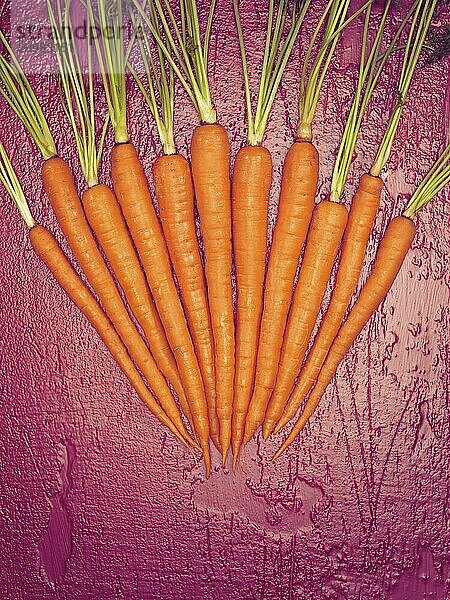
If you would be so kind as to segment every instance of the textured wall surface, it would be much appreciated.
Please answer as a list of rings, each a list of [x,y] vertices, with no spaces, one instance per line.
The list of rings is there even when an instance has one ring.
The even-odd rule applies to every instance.
[[[2,190],[0,252],[0,386],[2,419],[0,445],[0,598],[11,600],[170,600],[442,600],[450,598],[449,518],[450,505],[448,485],[449,435],[450,313],[449,309],[450,195],[449,189],[418,215],[418,235],[393,289],[353,347],[306,430],[275,465],[269,460],[283,436],[263,444],[259,435],[249,445],[236,475],[221,466],[216,452],[212,477],[205,482],[202,464],[195,465],[187,452],[161,429],[139,401],[90,326],[50,278],[33,253],[18,214]],[[448,137],[450,112],[449,62],[419,68],[390,161],[383,175],[387,185],[371,242],[364,274],[369,270],[378,241],[390,218],[399,212]],[[319,104],[314,133],[321,157],[320,198],[327,194],[334,157],[350,102],[359,47],[355,26],[345,34]],[[229,0],[219,0],[211,48],[212,91],[221,121],[229,128],[234,154],[244,141],[246,132],[241,72]],[[293,135],[297,114],[299,68],[311,30],[312,16],[289,64],[264,141],[273,154],[274,168],[270,222],[274,224],[282,161]],[[67,249],[42,190],[39,175],[40,159],[24,130],[0,101],[1,138],[11,154],[37,219],[50,227]],[[379,86],[358,147],[347,190],[347,203],[360,174],[369,167],[395,94],[391,71]],[[35,81],[60,149],[82,181],[53,78],[39,77]],[[130,84],[129,128],[148,170],[160,149],[153,124],[134,86]],[[260,60],[265,1],[246,0],[242,4],[251,65]],[[187,153],[195,116],[184,93],[177,99],[176,132],[180,152]],[[434,23],[438,26],[449,21],[449,9],[442,6]],[[101,170],[108,179],[108,150]],[[252,83],[259,73],[251,67]]]

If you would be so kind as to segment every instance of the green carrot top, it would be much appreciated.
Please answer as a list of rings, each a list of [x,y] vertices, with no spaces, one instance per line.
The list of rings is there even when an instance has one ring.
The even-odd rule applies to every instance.
[[[152,46],[151,30],[158,31],[158,14],[153,3],[143,0],[140,5],[140,10],[136,16],[130,5],[130,14],[134,31],[139,33],[136,37],[145,73],[145,78],[140,76],[129,60],[128,66],[154,118],[162,145],[164,154],[168,155],[176,153],[174,137],[174,101],[175,97],[174,72],[172,67],[165,57],[160,45],[156,43],[156,49]],[[162,40],[165,34],[160,33]]]
[[[5,149],[2,143],[0,141],[0,181],[5,188],[8,194],[13,200],[19,212],[29,229],[35,226],[35,222],[26,199],[21,185]]]
[[[450,143],[446,147],[426,175],[412,196],[406,209],[403,214],[406,217],[411,218],[432,199],[446,186],[450,183]]]
[[[129,49],[125,50],[124,45],[123,11],[122,0],[97,0],[97,14],[95,13],[92,0],[85,0],[84,4],[87,8],[89,24],[93,31],[98,27],[103,34],[93,36],[110,118],[114,131],[116,143],[125,143],[129,141],[127,122],[126,73],[127,60],[134,38],[130,43]]]
[[[345,27],[372,4],[373,0],[369,0],[346,20],[345,19],[351,0],[329,0],[315,28],[309,45],[307,49],[301,75],[300,88],[299,117],[296,136],[298,140],[311,141],[312,137],[312,124],[316,111],[320,92],[340,36]],[[326,21],[326,26],[321,44],[318,48],[314,61],[312,61],[312,52],[318,45],[318,38]]]
[[[381,51],[381,45],[384,37],[387,18],[391,6],[392,0],[387,0],[379,22],[377,32],[371,44],[368,37],[371,20],[372,6],[368,7],[366,11],[361,44],[361,56],[358,75],[358,79],[354,98],[339,147],[333,171],[331,186],[330,200],[336,202],[341,200],[348,176],[363,118],[382,72],[388,59],[396,47],[396,43],[418,5],[423,0],[416,0],[397,29],[386,51]]]
[[[397,87],[397,101],[391,115],[372,167],[370,170],[371,175],[378,176],[387,162],[391,153],[393,142],[395,137],[411,83],[420,56],[426,40],[431,21],[433,15],[437,4],[437,0],[420,0],[413,3],[409,13],[414,11],[410,28],[404,51],[401,71]]]
[[[65,0],[64,12],[60,0],[56,0],[56,12],[52,9],[51,1],[47,0],[47,7],[52,30],[62,92],[61,97],[64,110],[73,130],[77,149],[83,174],[89,187],[95,186],[98,182],[98,172],[106,130],[108,123],[108,118],[105,119],[99,142],[97,144],[92,56],[92,40],[88,39],[86,44],[87,54],[87,76],[83,76],[83,69],[75,40],[70,14],[71,0]]]
[[[292,11],[290,27],[283,41],[283,33],[289,9],[289,0],[279,0],[278,9],[275,9],[275,0],[269,0],[269,10],[264,53],[263,57],[259,87],[257,105],[253,113],[247,64],[238,0],[233,0],[233,4],[236,21],[243,68],[248,124],[248,144],[253,145],[258,145],[262,143],[269,116],[288,60],[291,54],[305,16],[310,4],[311,0],[305,0],[301,3],[295,2]]]
[[[45,161],[57,154],[55,142],[52,136],[46,119],[32,87],[10,45],[0,30],[0,41],[4,48],[7,56],[0,54],[0,93],[11,108],[21,121],[41,152]]]
[[[179,10],[180,18],[177,20],[168,0],[151,0],[158,17],[160,27],[158,28],[152,18],[148,15],[142,0],[131,0],[164,54],[191,100],[202,122],[211,124],[216,122],[217,116],[212,102],[208,77],[207,67],[212,24],[217,0],[211,0],[205,32],[202,39],[196,0],[179,0]]]

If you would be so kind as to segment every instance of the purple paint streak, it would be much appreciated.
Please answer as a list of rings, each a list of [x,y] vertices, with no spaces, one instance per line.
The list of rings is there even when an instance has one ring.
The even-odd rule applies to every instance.
[[[448,461],[449,457],[448,404],[450,361],[449,189],[418,215],[418,235],[393,289],[355,344],[305,432],[275,465],[270,459],[282,436],[263,444],[260,437],[250,443],[236,475],[220,468],[219,454],[213,453],[215,467],[209,482],[182,446],[164,432],[139,401],[90,326],[54,283],[34,255],[17,212],[2,192],[0,252],[0,385],[3,421],[0,443],[0,538],[2,554],[0,597],[10,600],[173,600],[443,600],[450,597]],[[398,212],[449,136],[450,95],[448,62],[440,61],[417,74],[390,161],[384,173],[386,191],[369,248],[366,275],[388,220]],[[229,128],[234,156],[246,134],[242,77],[230,3],[220,1],[211,46],[212,92],[221,121]],[[313,133],[321,156],[320,198],[327,194],[335,152],[351,98],[358,47],[353,26],[346,32],[320,100]],[[310,18],[286,71],[264,142],[273,154],[275,168],[269,223],[274,225],[282,161],[291,142],[297,116],[299,70],[313,22]],[[18,122],[0,101],[1,138],[10,153],[37,219],[50,227],[67,250],[39,181],[40,158]],[[383,78],[358,146],[347,190],[348,202],[361,173],[368,169],[395,93],[390,77]],[[148,170],[160,149],[155,127],[134,85],[130,83],[129,129]],[[61,152],[82,179],[54,80],[36,78],[36,85]],[[259,2],[242,1],[251,59],[260,57],[264,13]],[[187,154],[195,115],[183,92],[178,93],[175,131],[180,152]],[[435,24],[448,23],[450,12],[442,8]],[[108,181],[110,156],[106,150],[102,171]],[[253,83],[258,72],[250,70]]]

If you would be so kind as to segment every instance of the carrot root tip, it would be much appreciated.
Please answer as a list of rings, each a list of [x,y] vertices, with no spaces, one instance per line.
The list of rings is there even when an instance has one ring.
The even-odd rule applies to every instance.
[[[262,431],[263,439],[266,441],[272,433],[275,425],[272,421],[265,421],[263,425]]]
[[[274,455],[272,459],[272,461],[275,461],[282,455],[286,448],[285,449],[285,445],[284,445],[279,448],[279,449]]]

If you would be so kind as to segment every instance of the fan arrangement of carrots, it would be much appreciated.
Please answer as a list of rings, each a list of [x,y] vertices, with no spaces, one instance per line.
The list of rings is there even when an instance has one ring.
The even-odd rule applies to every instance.
[[[45,0],[59,73],[60,94],[84,178],[83,190],[77,188],[70,167],[58,150],[44,111],[8,40],[1,31],[0,94],[20,120],[42,155],[42,184],[80,273],[80,277],[50,231],[36,222],[6,149],[0,141],[0,180],[26,224],[33,249],[68,295],[92,324],[137,393],[156,418],[187,447],[203,454],[207,477],[211,470],[210,439],[226,461],[231,449],[235,469],[241,451],[261,425],[264,439],[299,417],[274,457],[278,457],[294,440],[310,418],[351,345],[387,295],[415,237],[414,215],[450,182],[450,145],[445,148],[422,180],[404,210],[390,221],[381,239],[368,280],[360,281],[372,227],[378,212],[384,184],[382,177],[418,65],[426,65],[429,33],[438,0],[412,0],[402,8],[390,0],[361,2],[356,9],[350,0],[326,0],[317,14],[311,1],[267,0],[267,24],[257,91],[251,90],[246,49],[248,45],[239,0],[232,0],[242,61],[248,137],[232,163],[226,124],[219,123],[208,79],[209,44],[217,5],[212,0],[203,26],[194,0],[84,0]],[[349,26],[358,38],[359,66],[355,69],[353,94],[336,157],[328,196],[316,204],[320,159],[314,140],[314,120],[319,98],[343,31]],[[297,129],[283,165],[278,213],[272,239],[268,244],[268,210],[273,168],[270,150],[263,145],[265,132],[287,62],[308,19],[316,19],[299,72],[300,99]],[[386,120],[375,111],[380,139],[348,208],[343,201],[359,135],[364,136],[365,118],[379,80],[389,67],[396,91]],[[142,110],[153,118],[162,150],[147,174],[128,132],[127,96],[132,88],[142,97]],[[199,125],[193,130],[189,160],[175,149],[174,126],[179,85],[198,113]],[[108,127],[113,128],[115,144],[111,150],[111,188],[101,181],[100,168]],[[86,41],[74,37],[73,10],[82,11],[89,25]],[[328,285],[333,290],[321,322],[317,322]],[[105,114],[97,107],[99,82],[106,98]],[[131,39],[124,40],[124,19],[133,24]],[[116,35],[91,35],[111,29]],[[389,34],[387,24],[393,22],[397,30]],[[199,217],[199,240],[195,214]]]

